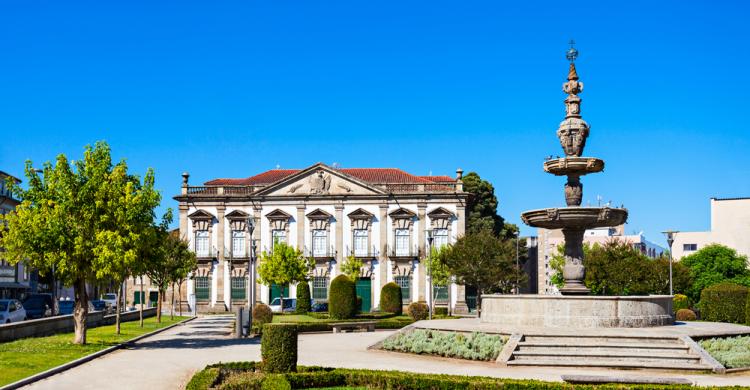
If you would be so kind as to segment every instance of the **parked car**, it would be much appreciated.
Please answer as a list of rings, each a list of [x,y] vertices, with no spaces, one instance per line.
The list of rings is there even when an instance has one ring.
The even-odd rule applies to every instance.
[[[285,298],[283,301],[283,312],[294,312],[296,308],[296,298]],[[275,298],[269,306],[273,313],[282,313],[281,302],[281,298]]]
[[[74,311],[75,301],[71,300],[60,300],[59,303],[59,311],[60,315],[66,315],[73,314]],[[96,311],[91,301],[88,301],[88,311],[91,312]]]
[[[328,312],[328,302],[326,301],[314,301],[311,306],[311,312]]]
[[[26,310],[27,317],[31,319],[39,318],[51,316],[58,312],[51,294],[36,293],[27,295],[23,302],[23,305]]]
[[[107,311],[108,307],[105,301],[103,300],[93,300],[89,302],[92,304],[92,305],[95,311]]]
[[[105,302],[105,304],[113,310],[115,310],[117,305],[117,294],[115,293],[106,293],[101,295],[101,300]]]
[[[2,299],[0,302],[0,324],[6,324],[14,322],[18,322],[26,320],[27,318],[26,310],[25,309],[20,301],[13,299]]]

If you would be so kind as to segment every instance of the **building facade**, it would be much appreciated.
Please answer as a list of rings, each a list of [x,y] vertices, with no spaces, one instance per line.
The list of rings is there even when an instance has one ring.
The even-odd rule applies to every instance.
[[[175,197],[179,204],[180,235],[189,241],[198,258],[199,267],[187,284],[187,293],[193,295],[198,311],[223,311],[246,305],[250,301],[269,303],[283,291],[284,296],[296,296],[296,286],[265,286],[250,282],[258,279],[251,249],[255,244],[257,260],[262,252],[272,251],[274,242],[284,242],[299,249],[316,261],[310,279],[312,298],[319,300],[327,299],[329,283],[340,273],[340,266],[350,255],[359,258],[364,265],[356,282],[358,295],[362,297],[362,311],[377,310],[381,287],[391,281],[402,287],[404,304],[418,301],[432,303],[424,259],[429,251],[427,235],[432,234],[432,246],[448,245],[465,231],[467,193],[463,192],[460,169],[455,178],[444,176],[415,176],[398,169],[383,168],[365,169],[338,169],[319,163],[302,170],[271,170],[243,179],[215,179],[198,186],[189,186],[189,175],[184,174],[181,194]],[[453,285],[448,288],[437,289],[435,306],[450,306],[455,313],[467,312],[464,286]]]
[[[537,290],[539,294],[559,294],[559,290],[550,280],[555,271],[550,268],[550,261],[558,252],[558,247],[564,244],[564,236],[560,229],[551,230],[539,228],[538,236],[534,242],[535,246],[529,246],[530,259],[534,257],[530,253],[535,250],[535,257],[537,261]],[[615,239],[627,242],[650,258],[657,258],[664,253],[665,249],[647,239],[642,233],[630,235],[624,234],[624,224],[616,227],[591,229],[585,231],[583,240],[584,244],[592,245],[597,244],[602,245],[611,240]]]
[[[36,291],[37,273],[22,262],[13,265],[3,260],[0,260],[0,299],[9,298],[22,299],[25,293]],[[13,195],[7,185],[7,180],[10,180],[17,184],[21,182],[20,179],[0,170],[0,214],[6,214],[13,211],[20,202]],[[0,247],[0,251],[4,250]]]
[[[672,248],[674,259],[678,260],[684,256],[689,255],[710,244],[717,243],[733,248],[740,254],[750,257],[750,196],[741,198],[714,198],[710,199],[711,222],[710,231],[688,232],[681,232],[675,233]]]

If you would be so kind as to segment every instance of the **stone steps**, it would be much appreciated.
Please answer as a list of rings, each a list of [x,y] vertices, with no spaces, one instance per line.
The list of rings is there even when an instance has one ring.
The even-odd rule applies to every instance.
[[[626,369],[641,368],[677,370],[690,370],[709,371],[713,368],[701,360],[701,356],[693,352],[685,342],[676,337],[644,337],[604,335],[578,336],[567,335],[532,334],[522,336],[506,365],[521,366],[564,366],[620,368]]]

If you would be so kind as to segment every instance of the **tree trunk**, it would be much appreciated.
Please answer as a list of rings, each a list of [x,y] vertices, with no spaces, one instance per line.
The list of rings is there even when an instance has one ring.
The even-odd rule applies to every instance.
[[[143,312],[144,308],[144,304],[145,296],[143,286],[143,278],[144,277],[140,276],[140,308],[139,313],[140,327],[142,328],[144,324]]]
[[[182,316],[181,303],[181,287],[182,281],[181,279],[178,283],[178,310],[179,316]]]
[[[173,281],[172,286],[171,304],[170,315],[170,316],[171,321],[174,317],[174,313],[175,295],[175,284]]]
[[[88,299],[85,279],[78,279],[74,284],[74,295],[75,299],[74,314],[75,333],[74,338],[74,344],[86,345],[86,328],[88,309]]]
[[[161,317],[162,299],[162,293],[163,295],[161,288],[160,288],[157,293],[157,323],[161,323]]]
[[[115,312],[116,318],[116,333],[118,336],[121,332],[121,328],[120,323],[121,320],[120,315],[121,308],[122,294],[122,288],[123,282],[121,281],[117,289],[116,314]]]

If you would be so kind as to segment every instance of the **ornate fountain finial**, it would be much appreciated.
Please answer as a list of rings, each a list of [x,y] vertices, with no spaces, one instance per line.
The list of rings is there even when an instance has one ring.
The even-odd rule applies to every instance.
[[[569,43],[571,47],[570,48],[566,53],[566,57],[572,64],[577,59],[578,53],[577,49],[575,49],[575,41],[571,39]]]
[[[576,43],[571,40],[571,47],[566,53],[566,57],[570,62],[570,66],[567,81],[563,85],[563,91],[569,95],[565,98],[566,112],[566,116],[560,125],[557,134],[566,155],[571,156],[580,157],[583,152],[587,138],[589,134],[589,126],[581,117],[580,110],[581,98],[577,95],[583,91],[583,83],[579,81],[574,62],[578,55],[578,51],[572,46]]]

